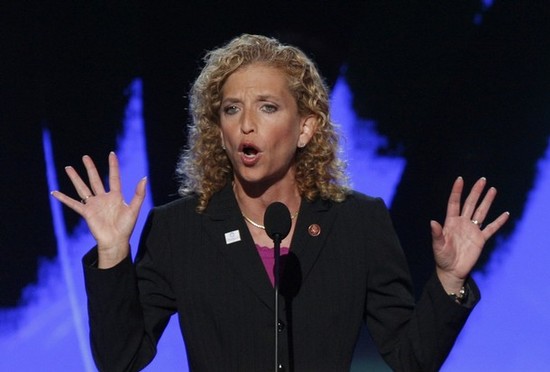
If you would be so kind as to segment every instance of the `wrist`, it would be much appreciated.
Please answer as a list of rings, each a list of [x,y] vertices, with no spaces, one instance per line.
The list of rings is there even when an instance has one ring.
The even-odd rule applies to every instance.
[[[464,286],[465,282],[465,278],[461,278],[454,275],[438,268],[437,267],[436,272],[437,276],[444,290],[449,294],[455,294],[459,293]]]
[[[129,248],[129,244],[126,244],[122,246],[114,246],[107,248],[103,248],[98,245],[98,256],[97,267],[100,269],[106,269],[111,268],[115,266],[125,259],[128,255],[130,250]]]
[[[456,303],[461,305],[465,302],[468,295],[468,292],[465,286],[462,286],[460,290],[459,291],[455,293],[455,292],[448,293],[449,297]]]

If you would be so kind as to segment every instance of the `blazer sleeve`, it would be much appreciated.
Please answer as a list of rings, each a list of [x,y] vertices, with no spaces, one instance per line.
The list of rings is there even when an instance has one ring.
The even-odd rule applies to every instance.
[[[143,369],[155,356],[157,343],[171,316],[176,310],[175,299],[170,286],[170,258],[166,232],[161,223],[156,220],[154,209],[149,215],[142,234],[135,266],[129,256],[111,269],[97,269],[97,248],[93,248],[83,259],[85,282],[88,304],[91,349],[97,368],[101,371],[137,371]]]
[[[366,310],[367,326],[383,358],[396,371],[438,371],[449,353],[459,333],[466,321],[473,307],[480,297],[479,290],[471,278],[465,283],[469,290],[469,296],[466,304],[460,306],[447,295],[434,272],[424,288],[423,293],[415,305],[412,289],[412,285],[407,263],[384,203],[378,198],[375,208],[374,231],[377,231],[375,241],[371,242],[370,261]]]

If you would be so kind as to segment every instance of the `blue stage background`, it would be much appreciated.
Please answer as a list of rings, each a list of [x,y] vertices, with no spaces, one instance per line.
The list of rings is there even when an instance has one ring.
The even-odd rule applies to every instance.
[[[384,198],[391,211],[418,288],[432,268],[429,243],[429,218],[442,220],[448,192],[455,177],[462,174],[470,186],[478,176],[486,176],[500,193],[494,214],[508,208],[513,218],[506,230],[492,241],[474,275],[483,296],[442,370],[544,371],[550,363],[550,312],[549,237],[546,233],[550,200],[550,59],[546,50],[550,50],[549,7],[545,2],[470,1],[459,4],[444,1],[420,6],[397,2],[391,6],[365,1],[348,7],[325,2],[317,6],[274,4],[269,8],[254,9],[237,3],[229,10],[215,2],[162,7],[143,2],[52,3],[39,1],[6,5],[0,16],[1,79],[0,90],[0,165],[4,171],[1,196],[0,254],[0,371],[95,371],[89,350],[86,305],[79,259],[94,243],[83,222],[48,195],[52,188],[72,192],[62,168],[69,163],[79,168],[80,156],[87,153],[105,164],[108,151],[116,149],[122,165],[125,195],[130,196],[139,178],[150,176],[148,195],[139,224],[150,207],[176,198],[173,168],[185,139],[186,91],[198,71],[201,53],[243,32],[265,33],[300,46],[316,59],[332,90],[332,113],[344,137],[342,148],[355,189]],[[158,355],[147,371],[185,370],[185,345],[174,318],[160,342]],[[364,330],[356,351],[352,371],[387,371]],[[137,233],[131,246],[137,247]]]

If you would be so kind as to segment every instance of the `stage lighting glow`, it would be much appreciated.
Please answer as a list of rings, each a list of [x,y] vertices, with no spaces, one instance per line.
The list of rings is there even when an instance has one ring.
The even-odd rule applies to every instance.
[[[550,258],[550,235],[544,234],[547,222],[547,209],[550,204],[550,147],[545,158],[540,161],[537,182],[530,195],[523,217],[514,233],[496,251],[485,274],[474,274],[482,292],[483,299],[473,313],[443,369],[447,371],[488,371],[545,370],[550,364],[550,355],[547,351],[550,340],[550,306],[546,300],[550,298],[549,275],[547,269]],[[89,348],[85,296],[80,259],[94,242],[83,222],[72,234],[68,234],[62,216],[60,204],[52,198],[51,207],[58,247],[57,259],[42,262],[38,284],[26,288],[23,304],[14,310],[0,312],[0,371],[95,371]],[[338,123],[345,138],[342,144],[343,152],[347,157],[351,179],[355,188],[365,193],[382,197],[389,206],[405,165],[404,158],[377,156],[377,149],[385,144],[384,138],[377,134],[374,122],[358,118],[351,108],[351,93],[344,79],[340,78],[334,88],[332,96],[333,119]],[[118,140],[117,154],[120,160],[124,196],[130,198],[139,179],[148,174],[142,107],[142,82],[137,78],[128,88],[128,104],[124,121],[124,133]],[[146,371],[185,370],[187,364],[184,344],[174,316],[160,342],[158,355]],[[57,189],[57,181],[49,132],[44,130],[44,149],[50,189]],[[149,191],[131,245],[137,247],[139,232],[152,203]]]

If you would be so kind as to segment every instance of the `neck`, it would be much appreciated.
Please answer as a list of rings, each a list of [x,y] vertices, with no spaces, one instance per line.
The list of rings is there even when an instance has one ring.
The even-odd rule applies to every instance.
[[[266,188],[261,188],[258,184],[250,185],[244,184],[235,179],[233,186],[234,193],[242,213],[251,219],[263,225],[263,217],[267,206],[276,201],[284,203],[289,209],[293,216],[299,210],[301,199],[295,182],[289,182],[284,185],[279,184],[270,186]]]

